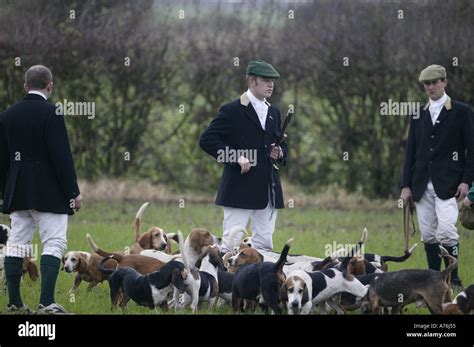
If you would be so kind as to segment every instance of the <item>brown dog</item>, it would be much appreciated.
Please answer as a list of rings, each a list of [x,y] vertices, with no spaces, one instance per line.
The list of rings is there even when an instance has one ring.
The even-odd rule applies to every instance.
[[[129,254],[140,254],[140,252],[147,249],[162,250],[166,251],[167,253],[171,253],[171,239],[174,239],[177,243],[177,238],[176,234],[171,234],[167,235],[164,230],[158,227],[152,227],[146,232],[142,236],[140,229],[142,216],[145,210],[148,206],[150,202],[145,202],[140,208],[137,212],[135,219],[135,243],[131,246]]]
[[[89,233],[86,236],[89,245],[94,251],[94,252],[103,257],[107,257],[116,260],[118,263],[117,268],[126,267],[130,267],[134,269],[141,274],[148,274],[159,269],[165,265],[165,263],[157,259],[150,257],[142,255],[136,254],[130,254],[126,255],[119,252],[109,252],[102,249],[97,246],[94,242]],[[116,269],[111,269],[106,271],[106,273],[111,273]]]
[[[243,248],[237,254],[233,256],[228,259],[229,267],[229,272],[235,272],[240,266],[248,264],[252,264],[259,263],[264,261],[264,257],[254,248]]]
[[[200,228],[194,228],[190,233],[186,239],[184,243],[184,253],[185,251],[191,268],[194,267],[204,252],[205,248],[219,242],[219,238],[211,234],[208,230]]]
[[[102,258],[102,257],[96,254],[92,254],[87,252],[75,251],[70,251],[62,258],[63,268],[67,273],[77,272],[73,285],[69,291],[69,293],[74,293],[82,282],[84,281],[89,283],[87,291],[89,291],[98,284],[109,278],[109,274],[104,273],[99,270],[99,264]],[[111,260],[106,262],[105,266],[109,269],[115,269],[117,266],[117,261]]]
[[[383,307],[392,307],[392,313],[400,313],[401,308],[409,304],[420,300],[424,300],[432,314],[443,314],[442,304],[451,300],[451,290],[447,282],[447,278],[451,272],[457,265],[457,261],[454,257],[450,256],[444,248],[440,247],[442,251],[442,256],[451,259],[452,263],[443,271],[438,271],[422,269],[409,269],[379,274],[372,280],[366,298],[363,303],[363,309],[376,314],[380,314]]]
[[[32,257],[24,257],[23,260],[23,276],[27,273],[28,273],[31,280],[35,281],[39,278],[39,274],[37,265],[36,264],[31,258]]]

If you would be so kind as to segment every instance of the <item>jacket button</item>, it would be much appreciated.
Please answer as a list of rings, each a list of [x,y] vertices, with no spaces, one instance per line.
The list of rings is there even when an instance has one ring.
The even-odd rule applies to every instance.
[[[274,183],[272,183],[272,187],[275,187],[276,184]]]
[[[433,148],[430,148],[430,151],[433,151]]]
[[[432,164],[432,161],[429,161],[429,164]]]
[[[434,138],[436,136],[432,135],[431,134],[431,138]]]

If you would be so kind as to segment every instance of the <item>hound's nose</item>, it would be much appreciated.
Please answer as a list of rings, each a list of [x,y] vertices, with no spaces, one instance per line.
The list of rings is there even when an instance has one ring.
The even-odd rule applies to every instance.
[[[292,302],[291,306],[292,304],[292,308],[298,308],[299,304],[299,303],[295,301],[293,302]]]
[[[167,247],[167,243],[162,242],[164,243],[161,244],[161,248],[164,249]]]
[[[233,263],[233,259],[231,258],[230,257],[228,261],[229,265],[231,265],[232,267]]]

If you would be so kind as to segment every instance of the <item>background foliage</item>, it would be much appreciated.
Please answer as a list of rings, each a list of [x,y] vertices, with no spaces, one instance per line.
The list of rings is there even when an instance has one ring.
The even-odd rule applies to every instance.
[[[474,56],[472,15],[474,3],[468,0],[368,1],[319,0],[298,3],[265,1],[245,2],[185,1],[122,1],[0,0],[0,72],[0,105],[4,109],[21,98],[24,71],[33,64],[45,64],[53,70],[55,86],[51,101],[96,101],[96,117],[90,120],[85,117],[69,117],[67,122],[79,177],[88,180],[104,178],[148,179],[176,190],[183,189],[214,193],[222,169],[213,159],[200,150],[197,140],[221,105],[237,98],[245,89],[245,68],[250,59],[263,59],[273,63],[282,76],[270,101],[285,112],[290,103],[296,106],[295,121],[288,130],[291,164],[281,171],[283,178],[310,193],[329,187],[341,188],[370,197],[390,197],[398,194],[409,117],[380,115],[380,103],[389,101],[422,101],[426,99],[417,78],[421,68],[433,63],[444,65],[448,71],[448,93],[452,98],[474,104]],[[123,159],[127,150],[132,158],[129,162]],[[21,57],[21,66],[15,66],[15,57]],[[124,57],[130,57],[130,66],[124,66]],[[349,161],[343,161],[343,152],[349,152]],[[343,66],[344,57],[349,58],[349,66]],[[75,10],[75,19],[70,18],[70,10]]]

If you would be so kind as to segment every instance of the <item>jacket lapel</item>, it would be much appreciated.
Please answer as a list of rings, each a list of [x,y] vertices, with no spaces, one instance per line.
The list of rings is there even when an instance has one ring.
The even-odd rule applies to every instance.
[[[435,128],[438,127],[441,122],[448,116],[448,112],[445,107],[443,107],[438,118],[435,122]]]
[[[425,121],[425,125],[431,132],[433,129],[433,125],[431,117],[429,110],[424,109],[422,112],[422,116],[424,123]]]
[[[262,127],[257,114],[246,94],[247,93],[243,93],[240,98],[241,105],[244,106],[244,112],[247,117],[261,130],[264,131]]]
[[[265,126],[265,132],[266,132],[270,133],[273,128],[274,130],[274,116],[272,111],[271,113],[271,107],[269,107],[268,110]]]
[[[423,110],[428,115],[425,117],[429,119],[430,129],[434,127],[435,128],[438,127],[441,122],[449,115],[449,111],[451,110],[452,106],[451,102],[451,98],[448,96],[448,97],[436,121],[435,120],[435,125],[433,126],[431,119],[431,115],[429,111],[429,100],[428,102],[425,106]]]

